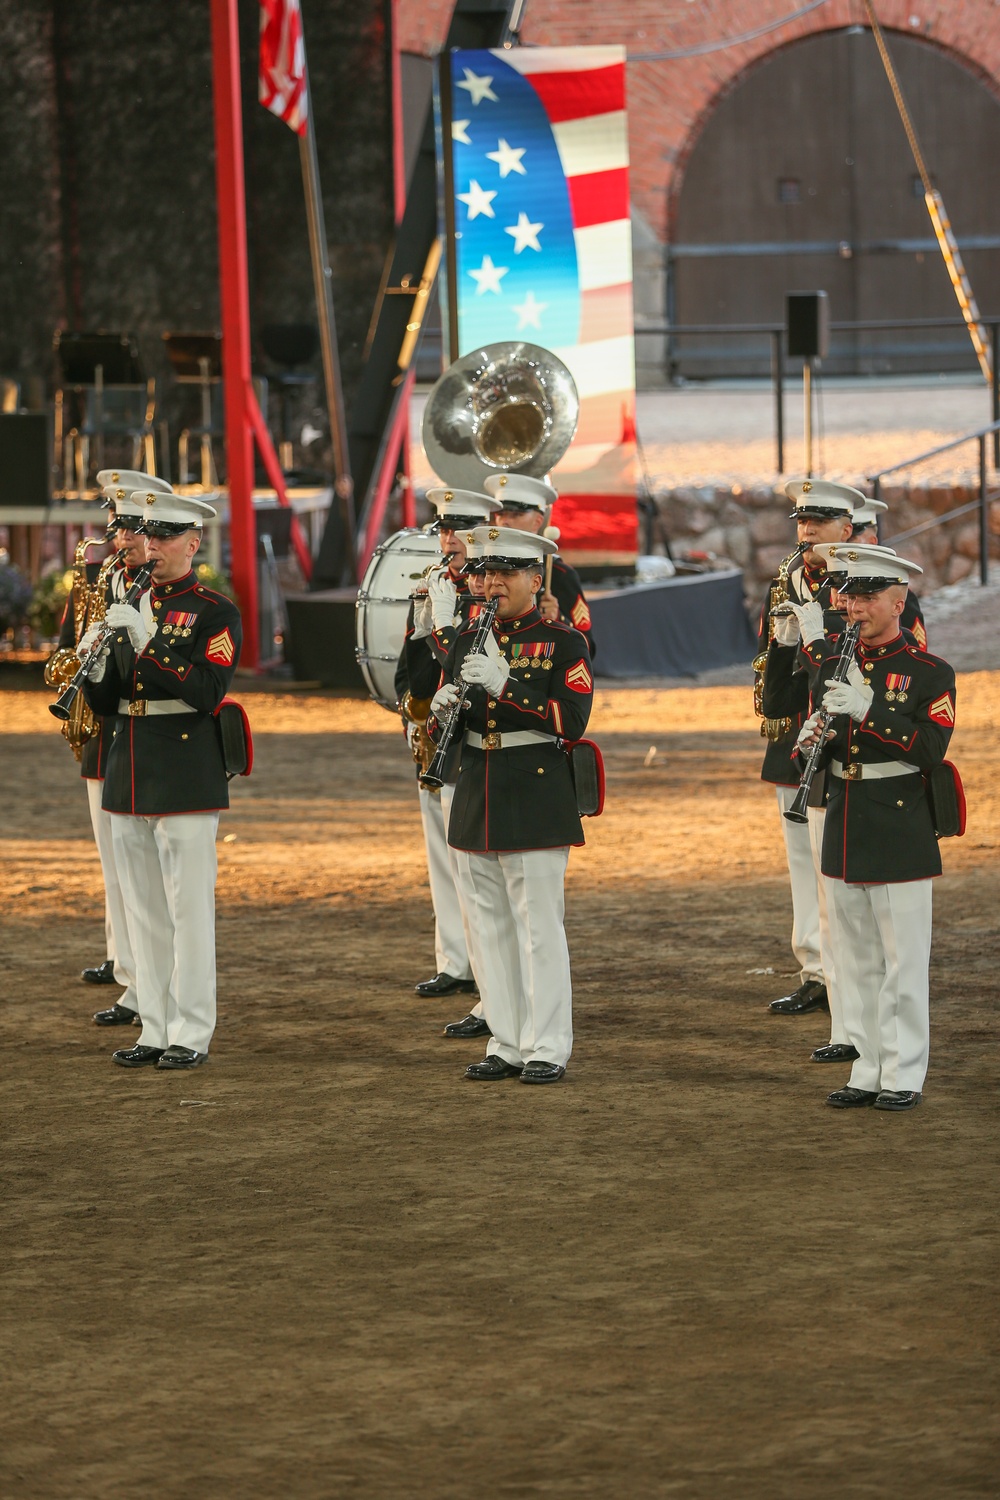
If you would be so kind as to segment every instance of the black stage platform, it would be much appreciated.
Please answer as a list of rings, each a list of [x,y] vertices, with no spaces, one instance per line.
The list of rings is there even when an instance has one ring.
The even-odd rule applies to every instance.
[[[594,665],[597,676],[615,678],[692,676],[707,670],[751,661],[757,645],[744,608],[743,575],[738,569],[674,579],[589,594],[597,653]],[[297,680],[319,682],[331,688],[366,690],[354,657],[356,592],[348,588],[287,596],[290,639],[288,654]]]

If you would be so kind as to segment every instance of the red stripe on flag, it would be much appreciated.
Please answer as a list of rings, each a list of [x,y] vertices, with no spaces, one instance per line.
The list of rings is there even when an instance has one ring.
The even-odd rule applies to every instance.
[[[553,523],[558,525],[560,532],[560,552],[579,551],[608,551],[635,555],[638,543],[638,522],[635,496],[597,494],[561,495],[553,508]]]
[[[633,329],[633,313],[632,282],[585,291],[580,296],[580,327],[577,341],[580,345],[597,341],[631,334]]]
[[[623,110],[625,106],[625,70],[623,64],[615,64],[605,68],[568,72],[532,73],[525,76],[539,97],[552,124]]]
[[[581,228],[605,222],[628,218],[630,209],[629,200],[628,167],[624,167],[572,176],[566,179],[570,197],[572,217],[574,228]]]
[[[300,5],[299,0],[260,0],[258,100],[299,135],[305,135],[307,126],[308,102],[305,83],[305,62]]]

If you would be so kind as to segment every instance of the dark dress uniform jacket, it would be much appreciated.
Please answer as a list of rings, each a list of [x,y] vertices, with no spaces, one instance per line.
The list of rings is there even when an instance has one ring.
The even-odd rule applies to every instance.
[[[112,741],[113,725],[105,722],[104,718],[95,714],[97,732],[82,748],[80,760],[81,778],[91,780],[104,780],[106,773],[107,758]],[[133,581],[134,574],[127,569],[112,572],[106,583],[105,594],[107,604],[121,601]],[[58,642],[59,647],[75,648],[75,587],[70,594],[61,624]],[[92,585],[96,581],[101,564],[86,564],[87,583]]]
[[[875,696],[863,723],[839,714],[831,726],[836,732],[825,755],[847,767],[901,762],[929,771],[943,762],[955,723],[955,674],[948,662],[922,651],[902,633],[895,641],[872,650],[860,646],[856,658]],[[829,796],[822,855],[823,874],[853,883],[883,884],[928,878],[941,873],[941,860],[923,776],[913,774],[875,780],[827,777]],[[816,672],[815,695],[818,704],[836,665],[835,658],[826,658]]]
[[[152,606],[158,628],[141,655],[137,655],[125,630],[115,636],[102,682],[87,687],[87,696],[96,712],[115,716],[101,804],[108,812],[145,815],[209,812],[229,807],[229,791],[216,715],[230,685],[238,663],[242,638],[240,615],[234,602],[197,582],[193,572],[184,578],[152,589]],[[136,705],[172,699],[188,704],[195,713],[117,715],[119,699]]]
[[[559,605],[561,618],[584,636],[592,661],[596,655],[592,632],[592,618],[579,576],[573,568],[558,555],[553,558],[552,579],[552,593]]]
[[[456,848],[478,853],[523,851],[583,844],[584,837],[567,756],[557,741],[578,739],[584,734],[592,706],[593,680],[585,638],[560,622],[545,622],[536,608],[522,617],[494,622],[494,637],[512,669],[501,698],[490,698],[480,685],[464,688],[470,706],[464,727],[482,736],[534,730],[551,737],[550,741],[496,749],[478,749],[464,743],[449,829],[449,842]],[[474,641],[476,626],[473,621],[458,637],[450,651],[444,673],[446,681],[458,681],[459,670]]]
[[[798,785],[802,771],[793,753],[798,734],[809,712],[810,686],[809,673],[796,647],[783,647],[772,641],[768,647],[769,612],[776,579],[769,588],[759,623],[759,651],[767,651],[762,704],[765,718],[790,718],[792,727],[780,740],[767,742],[760,779],[771,784],[789,786]],[[842,632],[844,621],[843,613],[833,610],[831,601],[832,585],[826,571],[807,568],[799,557],[789,568],[789,599],[797,603],[813,600],[824,609],[824,623],[828,636],[833,637]]]

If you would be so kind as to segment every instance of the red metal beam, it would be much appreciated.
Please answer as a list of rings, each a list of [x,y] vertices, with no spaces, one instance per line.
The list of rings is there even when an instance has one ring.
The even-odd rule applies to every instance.
[[[216,160],[217,204],[223,344],[222,351],[232,564],[232,578],[242,616],[243,630],[242,667],[256,668],[259,661],[259,641],[256,528],[252,501],[254,475],[253,432],[248,396],[252,399],[248,273],[237,0],[211,0],[211,24]]]

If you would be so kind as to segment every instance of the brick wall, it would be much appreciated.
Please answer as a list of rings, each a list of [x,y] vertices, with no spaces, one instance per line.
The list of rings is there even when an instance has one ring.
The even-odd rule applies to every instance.
[[[748,41],[714,52],[678,60],[630,63],[628,70],[633,205],[661,242],[667,238],[670,204],[679,191],[686,161],[706,116],[744,72],[779,47],[815,33],[857,24],[864,12],[859,0],[829,0],[807,15]],[[680,50],[755,31],[799,8],[801,0],[703,0],[696,6],[680,0],[529,0],[522,37],[526,45],[626,44],[629,54]],[[883,27],[920,36],[947,51],[980,76],[1000,97],[1000,14],[994,0],[877,0],[877,14]],[[402,48],[430,55],[442,45],[452,7],[449,0],[399,0],[399,28]]]

